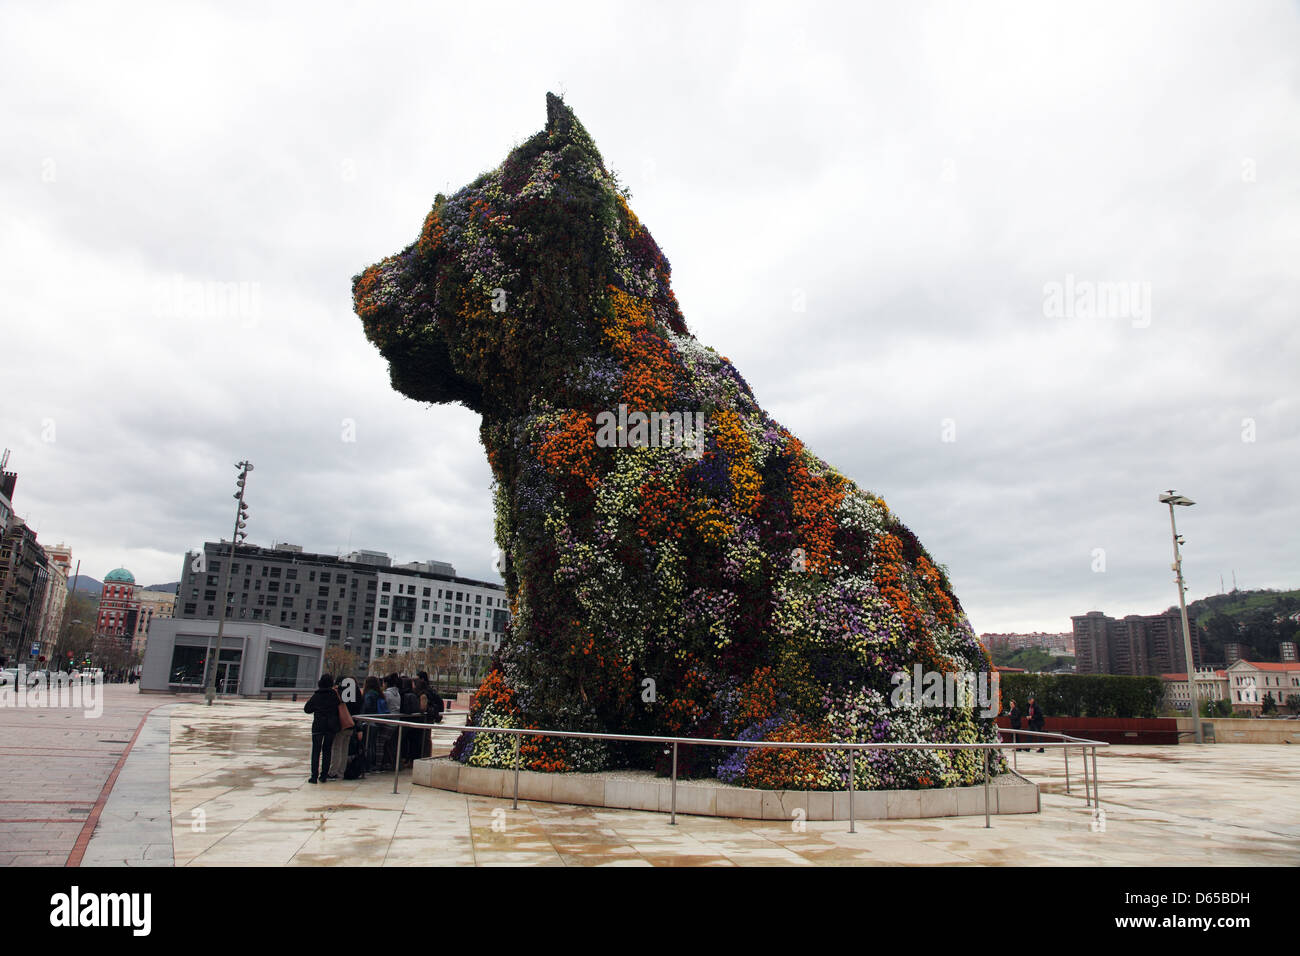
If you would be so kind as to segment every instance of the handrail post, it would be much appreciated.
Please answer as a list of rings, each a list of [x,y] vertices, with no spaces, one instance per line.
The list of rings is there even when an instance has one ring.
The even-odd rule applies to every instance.
[[[394,773],[393,791],[394,795],[398,793],[398,781],[402,759],[402,735],[403,725],[399,721],[396,747]]]
[[[678,756],[678,743],[675,739],[673,742],[672,757],[671,798],[671,810],[670,825],[676,825],[676,794],[677,778]]]
[[[848,779],[849,785],[849,805],[850,833],[856,833],[855,806],[855,785],[854,781],[855,773],[855,751],[852,747],[847,750],[849,760]]]
[[[1096,759],[1096,746],[1091,747],[1093,762],[1092,774],[1093,782],[1093,793],[1094,809],[1100,809],[1100,801],[1097,788],[1098,784],[1098,775]]]
[[[989,787],[989,748],[983,748],[984,758],[984,798],[985,828],[990,828]]]
[[[521,738],[519,734],[512,734],[514,757],[514,784],[513,805],[512,809],[518,810],[519,781],[520,761],[520,742]]]
[[[1085,806],[1092,806],[1087,755],[1086,748],[1081,747],[1081,751],[1083,758],[1083,769],[1085,792]]]
[[[1062,748],[1065,760],[1066,793],[1071,794],[1070,778],[1068,754],[1069,747],[1067,746]]]

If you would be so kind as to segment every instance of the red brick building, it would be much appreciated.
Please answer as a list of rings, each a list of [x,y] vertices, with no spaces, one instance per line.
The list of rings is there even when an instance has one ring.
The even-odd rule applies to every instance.
[[[135,636],[140,612],[140,602],[137,596],[134,576],[125,567],[112,570],[104,577],[96,624],[96,636],[121,638],[129,644]]]

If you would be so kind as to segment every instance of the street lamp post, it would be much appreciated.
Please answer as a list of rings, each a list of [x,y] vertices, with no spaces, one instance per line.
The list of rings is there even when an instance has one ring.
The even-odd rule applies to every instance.
[[[1199,710],[1199,697],[1195,682],[1195,667],[1185,597],[1185,588],[1182,575],[1180,546],[1183,540],[1177,533],[1174,512],[1174,506],[1192,506],[1194,502],[1171,489],[1159,496],[1159,500],[1169,505],[1173,541],[1174,561],[1171,569],[1176,572],[1176,582],[1178,586],[1186,670],[1189,684],[1189,694],[1194,724],[1196,743],[1203,743],[1203,735]]]
[[[211,705],[216,695],[216,681],[224,629],[224,624],[228,603],[228,592],[233,564],[237,545],[248,535],[242,530],[246,525],[247,513],[244,494],[248,473],[255,469],[252,463],[246,460],[236,464],[240,471],[237,481],[238,491],[233,495],[237,500],[237,510],[230,551],[224,571],[221,591],[215,652],[210,652],[205,663],[203,690],[207,704]]]

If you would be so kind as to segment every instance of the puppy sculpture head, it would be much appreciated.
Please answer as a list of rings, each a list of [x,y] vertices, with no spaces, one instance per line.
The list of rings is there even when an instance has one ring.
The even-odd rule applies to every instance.
[[[616,363],[615,347],[598,318],[606,310],[611,286],[651,300],[654,320],[681,334],[687,330],[671,292],[669,264],[647,230],[639,224],[585,129],[559,97],[547,94],[547,127],[511,152],[503,164],[449,197],[438,194],[415,243],[365,270],[353,280],[354,305],[368,336],[389,362],[393,388],[419,401],[461,403],[486,415],[519,413],[540,395],[556,405],[579,406],[595,398],[579,377],[564,371],[576,363]]]

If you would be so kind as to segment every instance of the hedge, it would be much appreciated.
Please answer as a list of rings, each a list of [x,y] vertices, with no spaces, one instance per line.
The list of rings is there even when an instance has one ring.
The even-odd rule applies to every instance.
[[[1030,696],[1034,696],[1047,716],[1138,718],[1157,717],[1163,704],[1164,686],[1162,679],[1154,676],[1017,674],[1001,673],[1000,678],[1001,698],[1005,709],[1014,698],[1022,711]]]

